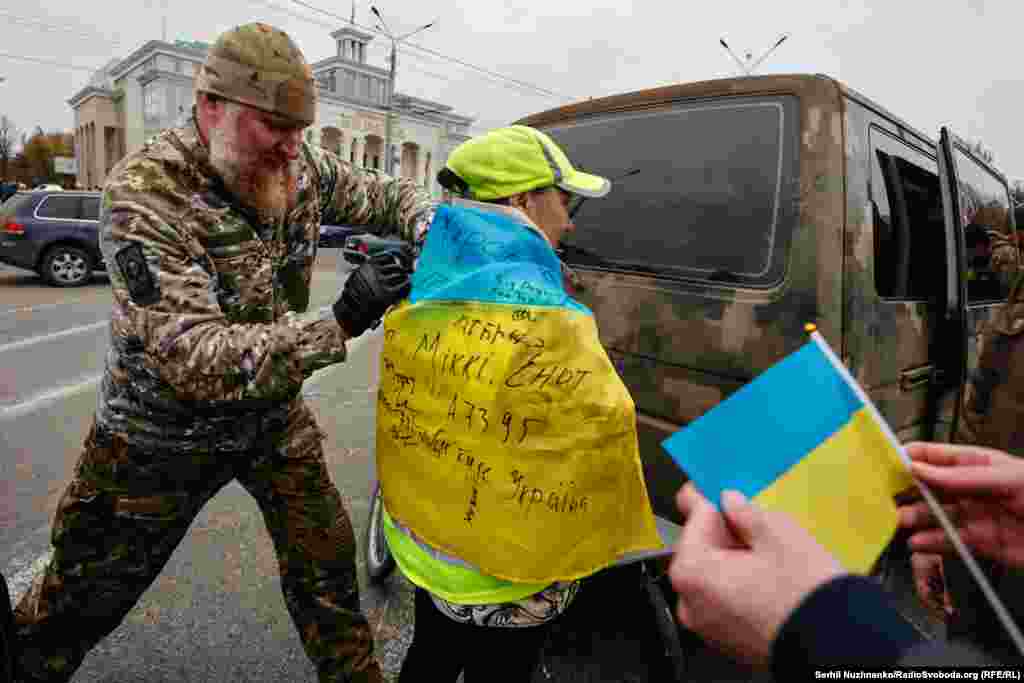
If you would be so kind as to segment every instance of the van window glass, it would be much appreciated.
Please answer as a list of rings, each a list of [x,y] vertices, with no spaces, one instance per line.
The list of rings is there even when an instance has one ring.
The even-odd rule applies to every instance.
[[[968,304],[1006,299],[1010,273],[1005,270],[1007,263],[992,259],[1011,234],[1009,195],[1005,184],[987,169],[961,150],[955,149],[961,216],[961,224],[964,234]]]
[[[870,193],[873,216],[874,271],[876,289],[879,297],[917,300],[935,300],[943,295],[945,284],[945,248],[941,193],[936,161],[918,150],[874,128],[871,132],[872,166]]]
[[[38,216],[42,218],[79,219],[79,205],[80,199],[76,196],[54,195],[44,199],[42,204],[37,210]]]
[[[99,221],[99,213],[100,197],[83,197],[82,202],[82,218],[85,220],[90,220]]]
[[[784,257],[796,221],[798,178],[798,110],[796,97],[750,97],[678,105],[657,111],[607,114],[545,129],[566,151],[574,166],[612,179],[612,190],[605,198],[585,200],[573,219],[577,230],[567,239],[566,261],[600,269],[635,271],[751,285],[769,285],[780,281],[785,270]]]

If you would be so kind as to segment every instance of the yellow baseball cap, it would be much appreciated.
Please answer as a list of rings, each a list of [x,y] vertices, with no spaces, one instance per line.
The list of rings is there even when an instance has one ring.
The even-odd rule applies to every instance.
[[[559,146],[546,134],[531,127],[516,125],[494,130],[466,141],[452,151],[444,168],[438,175],[439,182],[446,188],[468,194],[471,198],[484,201],[503,198],[532,190],[555,186],[573,194],[592,198],[603,197],[611,190],[611,184],[608,179],[576,170]]]

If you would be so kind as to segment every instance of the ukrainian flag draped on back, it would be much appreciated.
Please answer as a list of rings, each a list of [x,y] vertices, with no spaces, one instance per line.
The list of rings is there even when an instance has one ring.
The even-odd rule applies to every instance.
[[[509,216],[472,208],[443,205],[438,209],[414,275],[411,298],[384,317],[385,335],[377,413],[377,464],[388,513],[425,542],[468,563],[488,575],[515,582],[549,582],[582,578],[610,565],[627,553],[661,548],[639,461],[633,401],[602,349],[592,313],[565,293],[558,258],[541,233]]]

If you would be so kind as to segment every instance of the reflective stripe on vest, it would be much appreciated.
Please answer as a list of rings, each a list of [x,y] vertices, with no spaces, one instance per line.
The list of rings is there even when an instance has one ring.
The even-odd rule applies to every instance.
[[[497,604],[522,600],[546,588],[548,583],[515,583],[482,574],[463,560],[446,554],[424,543],[390,517],[385,507],[383,513],[384,532],[391,552],[403,574],[414,584],[447,601],[458,604]]]

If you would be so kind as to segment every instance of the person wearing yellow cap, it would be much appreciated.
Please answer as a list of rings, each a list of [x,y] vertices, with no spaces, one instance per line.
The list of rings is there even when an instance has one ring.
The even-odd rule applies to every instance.
[[[495,130],[466,142],[452,152],[446,165],[437,176],[447,196],[453,197],[456,205],[466,206],[468,202],[485,203],[491,207],[506,205],[526,214],[553,246],[557,250],[564,235],[576,229],[570,218],[573,207],[584,199],[605,197],[612,187],[608,179],[576,170],[565,154],[549,136],[538,130],[526,126],[516,125]],[[562,267],[566,288],[571,293],[577,293],[582,286],[575,273],[564,263]],[[559,202],[566,207],[564,219],[555,208],[553,202]]]
[[[632,401],[600,346],[591,313],[567,293],[555,248],[574,227],[569,214],[575,200],[606,196],[612,187],[608,179],[578,171],[551,137],[526,126],[510,126],[473,138],[454,149],[437,179],[453,197],[437,211],[414,274],[410,300],[385,316],[384,366],[380,385],[376,457],[384,497],[383,530],[400,571],[415,585],[415,633],[398,681],[455,681],[461,671],[465,681],[530,681],[549,627],[573,602],[583,580],[626,554],[658,543],[638,457]],[[552,358],[570,358],[589,383],[570,396],[567,369],[549,366]],[[439,330],[433,356],[418,352],[417,340],[435,337],[432,325]],[[487,364],[459,359],[481,357],[478,344],[487,346]],[[422,434],[435,434],[430,446],[423,447]],[[525,363],[538,372],[515,372]],[[450,334],[454,326],[467,334]]]
[[[547,134],[529,127],[517,125],[494,130],[460,145],[451,154],[445,168],[437,176],[443,187],[461,199],[513,207],[529,218],[532,225],[546,235],[553,246],[557,246],[562,236],[575,228],[569,215],[569,204],[582,198],[598,198],[606,196],[612,187],[610,181],[602,177],[582,172],[574,168],[565,154]]]

